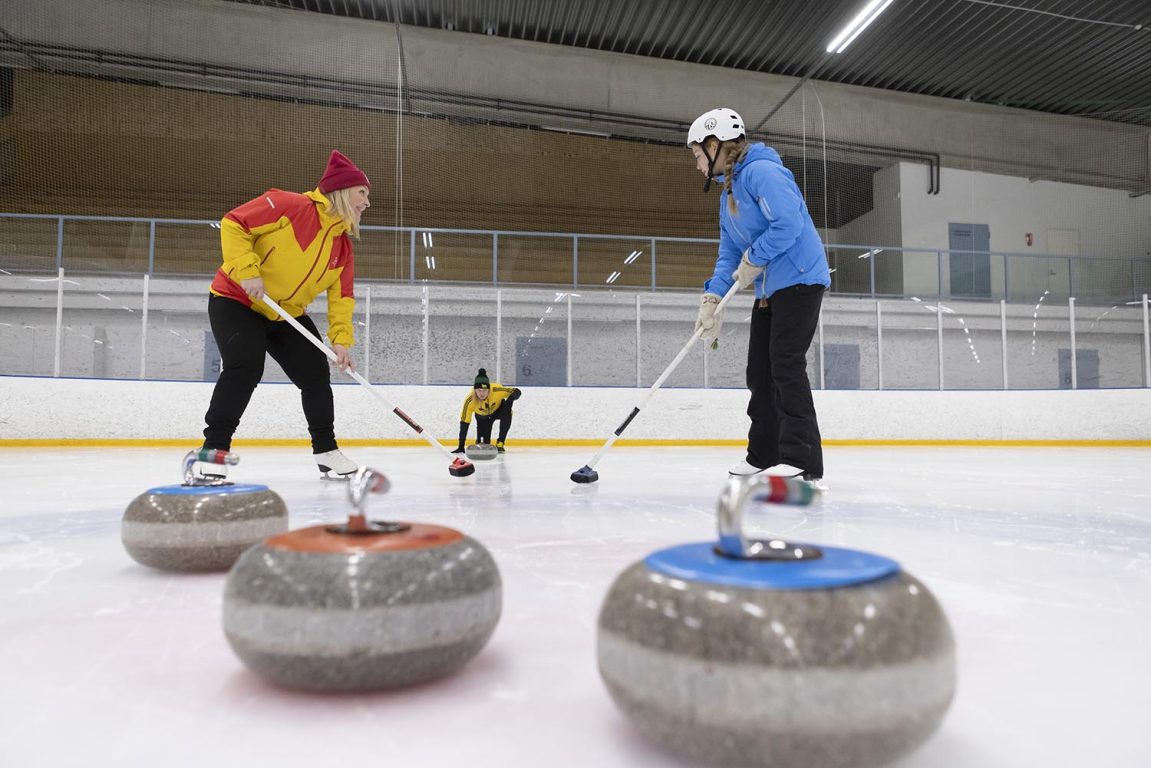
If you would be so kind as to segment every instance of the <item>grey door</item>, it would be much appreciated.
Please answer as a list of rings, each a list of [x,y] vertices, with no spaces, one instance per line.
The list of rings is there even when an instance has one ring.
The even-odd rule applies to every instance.
[[[203,377],[203,381],[216,381],[222,370],[222,360],[214,335],[211,331],[204,331],[204,354]]]
[[[1076,384],[1078,389],[1100,389],[1099,366],[1099,354],[1097,349],[1076,349]],[[1059,389],[1070,389],[1072,385],[1071,366],[1071,352],[1069,348],[1058,349]]]
[[[826,389],[855,390],[860,389],[860,350],[858,345],[852,344],[825,344],[823,348],[826,359],[826,365],[824,375],[824,381]]]
[[[567,386],[567,372],[566,339],[553,337],[516,337],[516,386]]]
[[[950,295],[957,297],[975,297],[986,298],[991,296],[989,230],[989,226],[984,224],[949,223],[949,235]]]

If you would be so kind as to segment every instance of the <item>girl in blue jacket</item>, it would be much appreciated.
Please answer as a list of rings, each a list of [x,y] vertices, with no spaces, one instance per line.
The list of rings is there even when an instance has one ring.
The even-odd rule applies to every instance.
[[[831,282],[824,248],[793,175],[783,164],[777,151],[761,143],[747,143],[742,118],[732,110],[718,107],[696,118],[689,131],[688,144],[706,181],[705,192],[713,180],[722,183],[720,202],[720,245],[713,275],[705,284],[696,326],[705,343],[717,343],[722,319],[716,311],[722,296],[737,282],[741,289],[754,284],[757,298],[752,315],[746,373],[750,397],[747,413],[751,420],[746,458],[728,470],[733,476],[765,472],[819,481],[824,473],[821,439],[806,367],[806,356],[818,323],[823,294]]]

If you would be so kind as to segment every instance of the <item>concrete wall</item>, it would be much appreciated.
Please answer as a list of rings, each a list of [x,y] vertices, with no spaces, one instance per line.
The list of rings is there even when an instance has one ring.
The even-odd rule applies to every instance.
[[[878,170],[873,177],[873,209],[836,230],[826,239],[830,243],[861,245],[901,246],[903,240],[902,209],[900,202],[903,183],[904,163],[894,163]],[[916,165],[908,172],[916,178],[912,188],[925,192],[922,188],[922,167]]]
[[[22,41],[104,50],[369,83],[396,83],[399,37],[411,87],[560,106],[577,110],[618,113],[683,123],[718,103],[741,110],[748,124],[755,126],[792,86],[794,79],[582,49],[439,30],[415,28],[207,0],[173,3],[160,0],[10,0],[0,7],[0,26]],[[885,145],[940,153],[945,165],[1035,176],[1037,170],[1104,186],[1144,184],[1148,171],[1148,146],[1144,129],[1095,120],[1055,117],[1032,112],[815,82],[811,98],[794,99],[766,129],[802,133],[804,125],[825,125],[828,139],[882,138]],[[548,118],[549,122],[602,130],[610,119]],[[204,78],[154,74],[163,83],[206,86]],[[515,107],[506,103],[499,111],[513,115]],[[236,85],[219,82],[215,86],[225,89]]]
[[[1118,441],[1151,441],[1151,390],[1059,392],[816,392],[816,403],[824,441]],[[203,414],[212,393],[210,383],[129,382],[0,377],[0,445],[14,445],[24,441],[185,441],[190,449],[199,445]],[[519,441],[604,441],[639,401],[640,390],[527,388],[515,408],[515,421],[509,444]],[[747,434],[746,393],[738,390],[683,390],[660,390],[625,432],[628,440],[741,444]],[[303,441],[308,437],[294,386],[265,383],[257,391],[235,438],[245,440]],[[337,436],[345,442],[418,439],[388,410],[356,384],[336,385]],[[452,387],[378,387],[388,400],[408,413],[438,439],[455,441],[459,408],[469,385]]]

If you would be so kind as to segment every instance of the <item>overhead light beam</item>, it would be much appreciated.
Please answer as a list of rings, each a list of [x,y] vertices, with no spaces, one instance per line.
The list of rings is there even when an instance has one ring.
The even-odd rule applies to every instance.
[[[838,32],[826,48],[827,53],[842,53],[894,0],[870,0],[864,8],[842,29]]]

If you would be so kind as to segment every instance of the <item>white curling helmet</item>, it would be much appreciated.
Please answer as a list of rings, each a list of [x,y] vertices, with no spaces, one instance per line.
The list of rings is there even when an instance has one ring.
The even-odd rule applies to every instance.
[[[729,141],[738,139],[745,135],[744,124],[740,115],[732,109],[724,108],[715,108],[704,113],[694,120],[689,130],[687,145],[701,143],[710,136],[714,136],[721,141]]]

